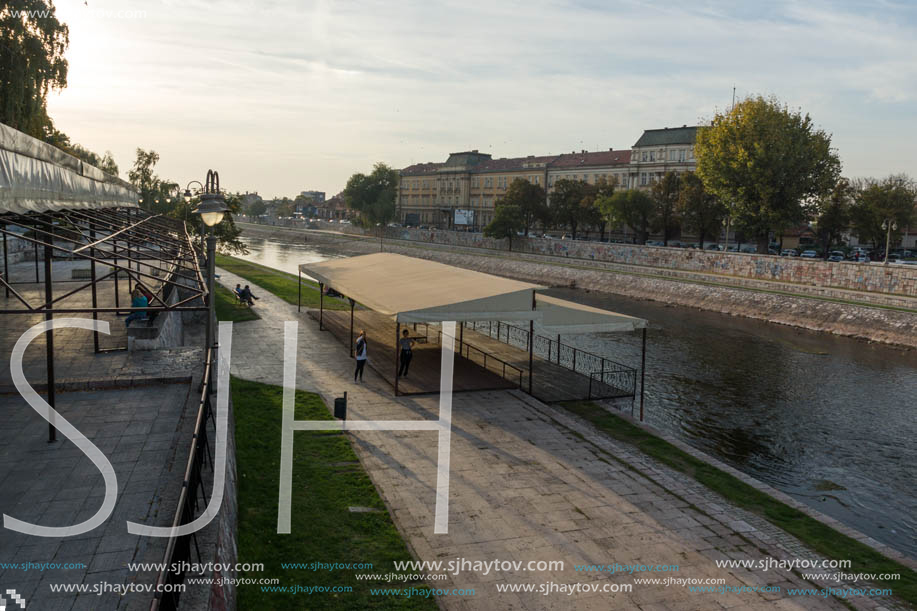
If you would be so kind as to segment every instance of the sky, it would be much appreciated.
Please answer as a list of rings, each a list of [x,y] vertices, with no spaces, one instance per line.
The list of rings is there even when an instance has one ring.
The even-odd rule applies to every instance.
[[[829,133],[849,178],[904,172],[917,177],[917,8],[914,1],[601,1],[442,2],[431,0],[202,1],[56,0],[57,16],[70,27],[68,87],[49,95],[48,109],[58,128],[91,151],[112,151],[125,179],[138,147],[160,153],[159,175],[184,185],[217,169],[224,190],[291,197],[303,190],[341,191],[352,173],[370,171],[379,160],[399,169],[412,163],[444,161],[450,152],[478,149],[497,158],[631,147],[645,129],[698,124],[729,108],[733,97],[764,94],[810,114],[817,126]]]

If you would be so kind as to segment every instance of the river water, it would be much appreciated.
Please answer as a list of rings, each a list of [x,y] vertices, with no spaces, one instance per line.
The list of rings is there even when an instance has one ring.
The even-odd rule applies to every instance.
[[[575,289],[551,290],[556,296],[649,319],[645,412],[648,423],[910,556],[917,558],[917,352],[715,313]],[[341,256],[327,245],[245,238],[251,253],[242,258],[296,274],[297,264]],[[632,366],[640,366],[640,339],[636,335],[616,334],[565,336],[562,341]]]

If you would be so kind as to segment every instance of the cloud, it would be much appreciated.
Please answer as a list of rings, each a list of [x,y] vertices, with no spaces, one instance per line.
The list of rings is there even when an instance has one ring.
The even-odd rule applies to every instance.
[[[738,94],[773,93],[792,106],[800,106],[854,151],[879,138],[897,139],[916,128],[912,106],[917,96],[915,9],[909,3],[811,2],[740,3],[712,0],[697,3],[618,1],[468,3],[455,1],[254,2],[238,0],[142,3],[95,0],[97,8],[146,10],[144,20],[85,19],[74,5],[58,7],[71,29],[72,77],[67,91],[52,100],[51,109],[61,128],[92,149],[113,149],[122,166],[128,166],[135,147],[154,148],[162,154],[160,173],[182,181],[218,164],[227,184],[277,195],[314,187],[336,193],[352,172],[367,170],[374,161],[384,160],[396,166],[419,161],[440,161],[452,150],[477,147],[499,156],[551,153],[581,148],[629,148],[644,129],[693,123],[729,106],[734,85]],[[900,147],[884,161],[890,170],[904,171]],[[208,143],[206,156],[190,149]],[[855,153],[851,162],[861,164],[865,156]]]

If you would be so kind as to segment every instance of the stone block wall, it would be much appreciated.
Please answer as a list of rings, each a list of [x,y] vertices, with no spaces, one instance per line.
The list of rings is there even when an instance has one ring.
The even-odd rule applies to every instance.
[[[519,238],[512,241],[513,252],[519,252],[708,274],[755,280],[766,280],[810,286],[881,293],[913,297],[917,296],[917,266],[869,264],[846,262],[834,262],[767,255],[646,246],[639,245],[536,238]],[[509,250],[508,240],[488,238],[479,233],[397,228],[386,228],[386,238],[496,250]],[[345,233],[361,235],[375,235],[357,226],[322,223],[324,227]]]

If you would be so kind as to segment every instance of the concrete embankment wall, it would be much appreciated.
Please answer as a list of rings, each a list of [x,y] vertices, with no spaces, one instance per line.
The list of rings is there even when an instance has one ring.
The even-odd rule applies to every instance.
[[[909,347],[917,347],[917,313],[830,301],[748,288],[741,285],[729,286],[725,277],[716,285],[655,275],[648,271],[644,274],[622,271],[609,264],[524,255],[520,260],[510,253],[476,252],[470,249],[458,249],[400,241],[386,240],[384,247],[386,251],[435,260],[448,264],[502,276],[554,286],[575,287],[741,316],[818,331]],[[362,240],[318,232],[308,232],[308,240],[352,254],[364,252],[378,252],[379,244],[374,240]],[[245,232],[251,235],[290,236],[291,230],[245,225]]]
[[[612,243],[534,238],[513,240],[512,247],[513,252],[558,256],[620,264],[763,281],[775,281],[803,286],[828,288],[912,297],[917,297],[917,266],[883,265],[846,262],[827,262],[817,259],[807,259],[743,253],[733,253]],[[509,251],[509,240],[488,238],[479,233],[395,228],[385,229],[385,238],[502,251]],[[368,232],[359,226],[321,223],[322,228],[355,235],[364,235]],[[368,235],[379,235],[369,230]]]

